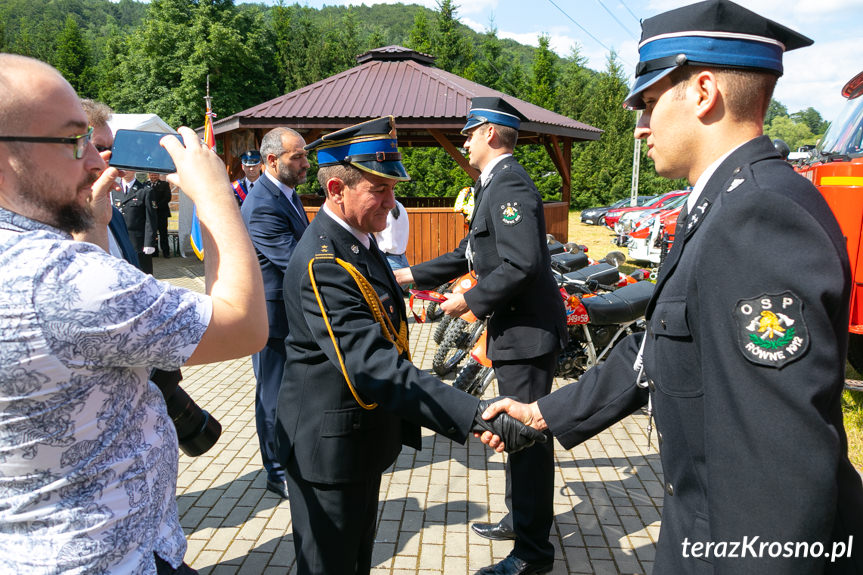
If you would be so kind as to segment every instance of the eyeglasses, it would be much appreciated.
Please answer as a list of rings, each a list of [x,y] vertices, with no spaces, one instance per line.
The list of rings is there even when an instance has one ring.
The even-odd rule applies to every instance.
[[[86,153],[87,147],[91,140],[94,130],[91,125],[86,133],[78,136],[62,138],[58,137],[42,137],[20,136],[0,136],[0,141],[17,142],[45,143],[68,144],[75,144],[75,159],[82,159]]]

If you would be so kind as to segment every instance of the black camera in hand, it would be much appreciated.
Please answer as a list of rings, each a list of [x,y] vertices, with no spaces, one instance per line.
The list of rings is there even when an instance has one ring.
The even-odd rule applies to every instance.
[[[205,410],[199,407],[185,391],[179,386],[182,376],[180,370],[166,371],[153,368],[149,378],[155,383],[162,393],[167,407],[167,411],[173,422],[176,430],[179,446],[186,455],[194,457],[202,454],[209,450],[216,442],[220,436],[222,429],[218,421]]]

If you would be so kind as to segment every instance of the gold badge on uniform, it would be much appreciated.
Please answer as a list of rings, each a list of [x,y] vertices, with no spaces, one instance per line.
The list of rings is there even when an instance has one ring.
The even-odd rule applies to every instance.
[[[350,249],[351,249],[352,253],[357,254],[359,254],[359,250],[358,246],[354,244],[355,245],[352,245]]]
[[[734,313],[737,325],[739,348],[747,360],[754,363],[778,368],[803,356],[808,349],[809,337],[802,311],[802,300],[791,292],[787,291],[779,294],[763,294],[757,297],[738,301]]]

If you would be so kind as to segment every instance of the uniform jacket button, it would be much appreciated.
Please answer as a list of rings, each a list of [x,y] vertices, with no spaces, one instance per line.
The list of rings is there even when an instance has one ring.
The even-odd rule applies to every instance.
[[[666,491],[669,496],[673,496],[674,494],[674,489],[673,485],[669,482],[667,482],[665,488],[666,486]]]
[[[455,427],[450,427],[447,431],[447,433],[451,435],[456,433],[456,431],[457,431]]]
[[[667,324],[666,320],[662,319],[659,322],[662,329],[667,329]]]

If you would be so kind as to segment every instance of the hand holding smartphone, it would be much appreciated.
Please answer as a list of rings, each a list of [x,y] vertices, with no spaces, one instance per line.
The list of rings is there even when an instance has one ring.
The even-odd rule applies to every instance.
[[[161,139],[167,135],[172,135],[178,138],[182,144],[183,140],[179,134],[120,129],[115,134],[109,165],[122,170],[147,172],[167,174],[176,172],[176,167],[170,155],[159,143]]]

